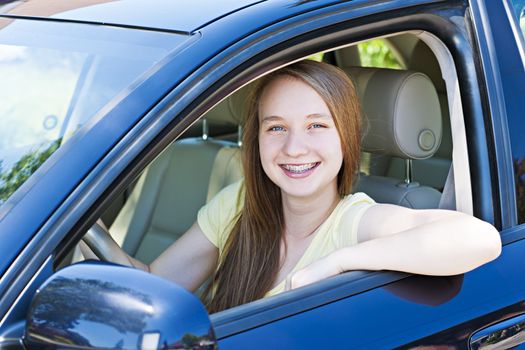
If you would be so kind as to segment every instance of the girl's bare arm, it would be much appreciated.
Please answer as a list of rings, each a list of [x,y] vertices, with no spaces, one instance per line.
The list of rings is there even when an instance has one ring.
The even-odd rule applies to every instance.
[[[501,241],[498,231],[491,225],[473,217],[459,212],[442,210],[415,210],[388,204],[378,204],[367,209],[360,222],[358,230],[358,238],[359,244],[341,249],[295,273],[290,279],[288,288],[296,288],[348,270],[391,270],[428,275],[454,275],[464,273],[496,258],[501,253]]]

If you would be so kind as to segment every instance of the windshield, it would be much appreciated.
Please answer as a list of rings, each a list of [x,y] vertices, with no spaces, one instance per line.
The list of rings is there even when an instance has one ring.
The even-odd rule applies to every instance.
[[[127,93],[141,80],[141,76],[188,38],[184,35],[94,25],[0,18],[0,198],[0,205],[62,144],[119,93]]]

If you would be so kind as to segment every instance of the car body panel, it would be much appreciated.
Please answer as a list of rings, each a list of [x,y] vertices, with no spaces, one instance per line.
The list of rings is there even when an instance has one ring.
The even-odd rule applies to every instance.
[[[151,30],[158,30],[190,33],[200,27],[232,12],[257,3],[262,0],[227,0],[219,2],[211,2],[203,0],[180,0],[176,1],[164,0],[137,1],[92,1],[78,2],[67,4],[60,1],[43,1],[23,3],[8,10],[4,14],[12,16],[19,16],[46,19],[55,19],[121,26],[147,28]]]
[[[268,323],[249,328],[239,333],[229,331],[227,336],[214,324],[221,349],[233,349],[244,342],[252,342],[254,349],[265,349],[274,347],[290,349],[313,348],[337,348],[342,343],[353,349],[390,349],[408,344],[408,348],[427,345],[448,345],[458,349],[465,348],[470,335],[487,326],[511,317],[518,313],[525,313],[523,301],[524,280],[517,281],[514,276],[525,273],[522,265],[516,266],[515,262],[523,259],[522,252],[525,247],[525,241],[521,240],[504,246],[502,254],[498,259],[464,275],[448,277],[412,276],[379,288],[369,290],[317,307],[276,319]],[[446,334],[436,338],[426,339],[428,335],[438,333],[442,330],[449,330]],[[271,310],[272,304],[259,308]]]
[[[501,224],[504,229],[516,224],[517,215],[515,205],[516,199],[514,191],[515,182],[513,172],[510,133],[521,132],[517,129],[509,131],[506,115],[521,115],[521,111],[525,106],[522,96],[525,92],[522,82],[524,78],[524,62],[521,56],[522,49],[517,46],[517,40],[509,40],[504,38],[515,38],[510,15],[505,9],[504,2],[482,1],[472,3],[473,22],[476,29],[477,42],[482,54],[482,63],[485,69],[481,73],[485,79],[490,105],[486,107],[490,109],[492,130],[496,144],[491,153],[494,160],[492,170],[498,173],[499,189],[501,208]]]

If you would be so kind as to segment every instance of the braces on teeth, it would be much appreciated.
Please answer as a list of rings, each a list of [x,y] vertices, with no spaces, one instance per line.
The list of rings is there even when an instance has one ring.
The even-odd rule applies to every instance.
[[[311,169],[316,166],[317,163],[308,163],[310,164],[297,165],[299,166],[291,165],[283,165],[283,167],[287,170],[295,173],[299,173],[304,172]]]

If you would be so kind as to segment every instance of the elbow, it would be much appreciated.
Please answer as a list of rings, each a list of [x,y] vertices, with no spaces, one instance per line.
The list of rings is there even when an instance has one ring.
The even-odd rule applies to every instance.
[[[474,233],[476,238],[475,239],[477,251],[477,254],[474,255],[478,257],[479,265],[487,263],[497,258],[501,254],[502,248],[501,238],[499,233],[495,227],[488,223],[479,220],[479,225],[480,226],[476,225],[476,229]]]

